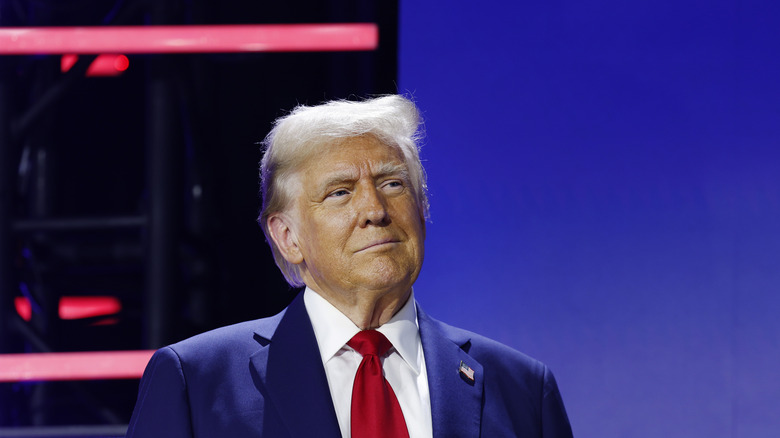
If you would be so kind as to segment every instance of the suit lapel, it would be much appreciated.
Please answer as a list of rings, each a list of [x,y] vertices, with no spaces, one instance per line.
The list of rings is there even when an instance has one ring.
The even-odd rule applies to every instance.
[[[268,402],[276,409],[284,425],[292,437],[340,437],[340,431],[315,336],[300,293],[288,307],[275,328],[271,326],[256,331],[263,348],[250,358],[261,384],[267,393]]]
[[[428,317],[418,305],[418,320],[426,365],[431,401],[431,411],[433,423],[433,438],[470,437],[478,437],[480,433],[484,381],[482,365],[461,349],[469,343],[469,339],[450,332],[444,326]],[[461,362],[475,371],[473,382],[459,371]]]

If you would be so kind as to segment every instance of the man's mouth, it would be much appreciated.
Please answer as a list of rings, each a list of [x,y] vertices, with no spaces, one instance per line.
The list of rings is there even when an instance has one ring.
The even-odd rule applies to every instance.
[[[386,246],[400,242],[396,239],[389,238],[383,239],[372,242],[357,251],[360,252],[376,248],[380,248]]]

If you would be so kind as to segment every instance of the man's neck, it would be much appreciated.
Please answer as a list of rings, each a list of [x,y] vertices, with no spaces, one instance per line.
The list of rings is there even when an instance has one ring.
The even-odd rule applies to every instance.
[[[320,291],[316,286],[308,285],[310,289],[318,294],[335,307],[362,330],[375,329],[387,322],[405,305],[411,295],[411,288],[402,293],[387,292],[383,293],[378,293],[374,291],[368,291],[364,293],[359,292],[351,295],[349,299],[344,299],[344,295],[324,292]]]

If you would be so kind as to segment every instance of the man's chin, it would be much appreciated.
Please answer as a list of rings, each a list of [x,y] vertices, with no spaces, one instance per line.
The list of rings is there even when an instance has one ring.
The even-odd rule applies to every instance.
[[[404,292],[410,289],[417,275],[417,271],[406,269],[401,269],[396,263],[390,263],[389,266],[382,264],[378,267],[376,262],[372,269],[368,269],[358,276],[360,285],[361,283],[364,289],[382,292],[390,292],[397,291]]]

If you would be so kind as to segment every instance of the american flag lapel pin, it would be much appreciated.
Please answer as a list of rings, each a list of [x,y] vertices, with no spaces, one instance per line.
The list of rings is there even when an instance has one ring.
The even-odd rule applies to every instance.
[[[475,380],[474,370],[462,361],[461,360],[459,367],[459,373],[464,379],[473,384]]]

